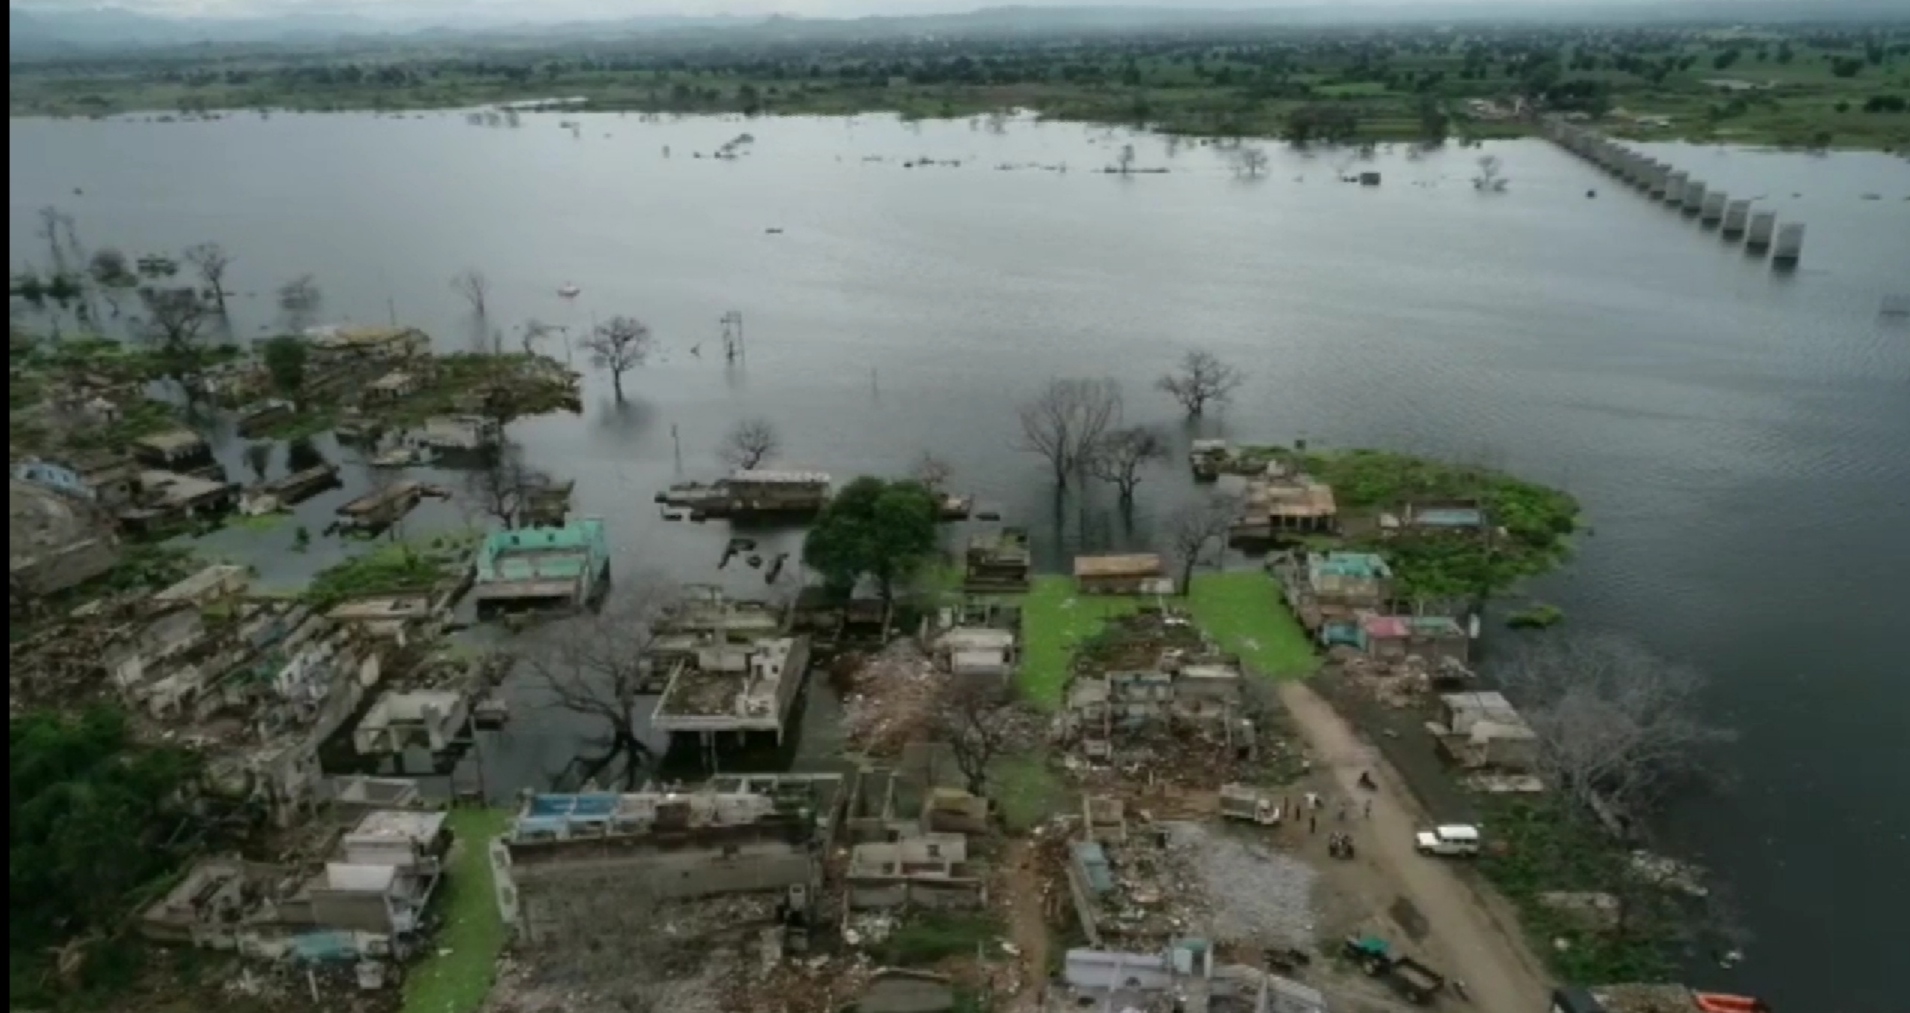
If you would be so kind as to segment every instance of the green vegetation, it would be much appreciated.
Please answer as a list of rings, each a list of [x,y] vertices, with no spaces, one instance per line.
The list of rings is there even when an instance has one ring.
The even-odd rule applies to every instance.
[[[448,819],[457,849],[447,872],[440,912],[445,922],[428,955],[405,977],[402,1013],[473,1013],[481,1008],[495,978],[497,958],[505,945],[508,930],[499,916],[488,850],[490,841],[505,832],[511,815],[505,810],[463,808],[451,810]]]
[[[1451,464],[1383,451],[1354,450],[1345,452],[1298,454],[1300,466],[1331,485],[1343,515],[1395,510],[1412,501],[1475,500],[1484,508],[1492,525],[1505,533],[1486,537],[1464,532],[1354,538],[1353,545],[1385,554],[1406,594],[1430,598],[1500,593],[1523,579],[1553,570],[1568,558],[1580,508],[1568,493],[1524,481],[1491,469]]]
[[[1666,980],[1672,970],[1677,928],[1676,912],[1664,893],[1645,886],[1628,872],[1628,854],[1586,816],[1554,797],[1536,801],[1494,799],[1484,817],[1495,846],[1479,860],[1484,875],[1519,907],[1521,924],[1561,979],[1593,982]],[[1617,925],[1604,927],[1588,924],[1539,900],[1547,892],[1603,892],[1618,899]],[[1559,950],[1552,942],[1564,938],[1568,947]]]
[[[1048,763],[1045,754],[1033,753],[998,757],[989,776],[993,788],[988,795],[999,809],[1003,822],[1011,833],[1026,832],[1069,804],[1069,791]]]
[[[1303,675],[1312,671],[1318,661],[1310,640],[1285,606],[1274,582],[1263,572],[1257,570],[1205,574],[1195,577],[1187,604],[1198,626],[1225,650],[1239,655],[1249,670],[1265,676]]]
[[[899,927],[875,950],[881,965],[906,967],[930,965],[950,957],[970,956],[994,946],[1004,931],[992,912],[925,911]]]
[[[197,775],[197,759],[182,749],[135,744],[123,713],[102,707],[74,717],[35,711],[12,719],[9,726],[10,1004],[15,1008],[112,1008],[102,995],[129,983],[139,966],[139,950],[126,935],[126,917],[152,897],[197,845],[205,823],[190,812],[185,791]]]
[[[1735,29],[1472,26],[1460,34],[1414,28],[1295,28],[1243,16],[1243,23],[1087,31],[997,24],[984,12],[918,31],[895,24],[810,23],[793,40],[783,25],[605,37],[586,47],[522,37],[433,48],[395,40],[359,40],[326,53],[265,47],[152,49],[136,55],[47,57],[10,66],[12,115],[101,115],[129,111],[454,109],[562,95],[580,97],[586,110],[840,116],[881,110],[909,118],[982,116],[1028,108],[1050,118],[1148,126],[1175,134],[1335,143],[1501,136],[1530,130],[1517,105],[1602,119],[1615,130],[1646,136],[1777,144],[1888,147],[1910,145],[1910,123],[1899,102],[1910,93],[1910,35],[1900,25]],[[520,125],[513,111],[470,114],[478,124]]]
[[[925,486],[913,481],[891,481],[865,476],[848,483],[828,504],[804,538],[803,563],[822,574],[829,588],[846,595],[859,578],[866,576],[877,582],[883,601],[892,601],[896,582],[909,576],[933,555],[937,541],[937,499]]]
[[[360,597],[423,592],[431,590],[450,573],[450,562],[445,553],[422,550],[416,546],[400,543],[383,545],[367,553],[352,557],[317,574],[303,594],[315,609],[329,609],[344,601]]]
[[[1540,603],[1510,614],[1507,619],[1507,625],[1514,629],[1547,629],[1563,621],[1565,617],[1563,610],[1550,604]]]
[[[1134,611],[1139,600],[1126,597],[1076,596],[1071,577],[1055,575],[1034,576],[1029,593],[1021,597],[1023,638],[1021,665],[1016,680],[1023,696],[1035,707],[1050,711],[1060,708],[1075,648],[1100,632],[1108,618]]]
[[[277,390],[283,394],[295,394],[302,388],[309,351],[309,344],[297,336],[278,336],[265,341],[260,348],[261,358]]]

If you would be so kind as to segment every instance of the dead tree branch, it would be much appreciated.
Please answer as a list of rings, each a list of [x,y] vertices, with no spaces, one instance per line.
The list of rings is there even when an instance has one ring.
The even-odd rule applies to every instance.
[[[1224,550],[1230,529],[1239,512],[1239,502],[1233,497],[1215,496],[1185,505],[1169,516],[1166,522],[1164,535],[1170,556],[1180,565],[1180,591],[1184,594],[1191,592],[1191,580],[1196,567],[1210,560],[1216,563]]]
[[[219,314],[223,316],[227,314],[226,290],[223,282],[232,259],[218,243],[207,242],[192,246],[185,251],[184,257],[197,271]]]
[[[779,433],[771,422],[760,417],[741,421],[727,434],[719,449],[719,453],[724,462],[735,470],[744,471],[755,469],[775,456],[782,449]]]
[[[946,688],[931,718],[931,728],[936,738],[948,746],[968,792],[979,797],[986,795],[989,768],[1008,743],[1013,725],[1006,719],[1009,706],[996,689],[980,681],[957,679]]]
[[[485,274],[481,271],[474,268],[469,268],[454,276],[451,281],[451,288],[467,301],[476,317],[481,320],[487,318],[488,300],[490,284]]]
[[[1167,458],[1167,442],[1157,430],[1145,425],[1112,430],[1100,441],[1088,460],[1088,470],[1093,476],[1116,486],[1121,503],[1131,503],[1141,478],[1142,469],[1151,462]]]
[[[593,366],[611,373],[616,401],[624,401],[622,377],[626,371],[643,365],[654,349],[654,337],[649,327],[637,319],[626,316],[615,316],[597,326],[581,346],[590,352]]]
[[[1184,356],[1175,372],[1163,375],[1156,382],[1156,387],[1174,397],[1192,418],[1201,416],[1210,404],[1226,403],[1244,380],[1244,374],[1206,351],[1194,350]]]
[[[1069,476],[1084,470],[1105,435],[1121,423],[1123,401],[1119,386],[1112,380],[1058,378],[1050,381],[1039,396],[1021,406],[1019,413],[1022,435],[1019,448],[1042,456],[1048,461],[1057,487],[1065,488]]]

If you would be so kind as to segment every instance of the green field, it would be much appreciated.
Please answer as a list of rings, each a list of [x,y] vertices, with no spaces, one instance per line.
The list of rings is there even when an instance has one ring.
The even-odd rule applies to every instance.
[[[448,817],[457,848],[443,888],[440,909],[445,925],[433,942],[434,949],[408,975],[404,984],[403,1013],[473,1013],[483,1005],[495,979],[496,961],[507,939],[507,929],[499,917],[488,851],[489,842],[505,830],[511,814],[499,809],[452,809]]]
[[[459,109],[561,96],[580,99],[583,110],[676,114],[825,115],[888,112],[911,118],[968,117],[1024,108],[1054,119],[1133,125],[1187,135],[1349,142],[1474,139],[1529,133],[1533,120],[1504,113],[1522,100],[1549,111],[1586,114],[1624,136],[1815,147],[1910,148],[1910,34],[1897,25],[1842,30],[1766,31],[1487,29],[1451,36],[1402,28],[1367,32],[1260,30],[1206,35],[972,37],[859,39],[818,34],[801,45],[741,30],[716,44],[611,38],[590,54],[533,40],[457,47],[364,40],[323,52],[171,50],[117,60],[51,59],[10,65],[12,115],[99,116],[133,111],[190,114],[229,110],[376,111]],[[1324,130],[1299,125],[1322,115],[1334,125]],[[1473,109],[1473,101],[1493,102],[1501,111]]]
[[[1225,650],[1239,654],[1250,671],[1269,676],[1282,677],[1309,674],[1317,662],[1308,638],[1286,609],[1271,579],[1259,570],[1195,575],[1191,596],[1169,601],[1190,611],[1198,625]],[[1052,575],[1035,577],[1030,593],[1022,597],[1023,656],[1018,682],[1025,697],[1035,705],[1051,711],[1060,707],[1076,646],[1100,632],[1109,618],[1130,612],[1152,599],[1076,595],[1071,577]]]

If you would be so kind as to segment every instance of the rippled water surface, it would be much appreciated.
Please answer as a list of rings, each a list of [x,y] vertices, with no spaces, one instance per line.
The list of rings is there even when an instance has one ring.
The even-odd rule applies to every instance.
[[[84,242],[142,252],[216,239],[235,254],[236,330],[263,334],[274,285],[309,272],[324,286],[327,318],[419,323],[450,348],[469,344],[473,326],[447,279],[469,265],[493,278],[493,325],[510,331],[530,316],[581,331],[612,313],[641,315],[666,345],[619,407],[595,380],[584,416],[526,421],[513,430],[542,465],[578,479],[583,508],[611,518],[621,574],[654,567],[696,578],[709,572],[723,532],[659,522],[649,495],[680,473],[710,476],[721,431],[741,414],[770,417],[786,434],[786,462],[848,474],[899,469],[931,447],[956,465],[958,483],[1033,525],[1050,561],[1072,548],[1144,542],[1149,517],[1188,493],[1177,467],[1152,475],[1131,526],[1097,502],[1055,508],[1037,461],[1014,452],[1014,403],[1052,374],[1109,375],[1126,384],[1130,418],[1182,428],[1148,383],[1186,347],[1206,347],[1252,373],[1237,403],[1207,429],[1228,435],[1384,446],[1492,462],[1572,489],[1595,525],[1576,563],[1542,589],[1580,628],[1622,631],[1714,674],[1717,715],[1744,731],[1730,794],[1680,808],[1670,830],[1729,879],[1753,934],[1745,967],[1717,983],[1763,991],[1784,1010],[1889,1012],[1906,1008],[1895,958],[1910,881],[1910,656],[1902,650],[1910,553],[1910,327],[1878,315],[1885,294],[1910,292],[1910,164],[1879,155],[1807,156],[1668,146],[1660,153],[1709,182],[1810,226],[1801,270],[1785,275],[1542,142],[1499,144],[1510,192],[1481,196],[1468,183],[1478,152],[1380,153],[1378,189],[1337,183],[1350,158],[1275,151],[1264,178],[1238,179],[1217,150],[1069,125],[818,120],[641,122],[631,117],[527,117],[519,129],[475,127],[449,113],[413,119],[299,115],[190,124],[13,121],[10,125],[10,260],[45,262],[33,212],[54,203],[74,213]],[[746,319],[747,364],[726,370],[717,353],[718,317],[734,308]],[[1154,174],[1124,178],[1095,174],[1128,142]],[[697,158],[747,129],[756,140],[738,161]],[[323,550],[282,561],[287,580],[329,559]],[[509,747],[542,757],[534,723]]]

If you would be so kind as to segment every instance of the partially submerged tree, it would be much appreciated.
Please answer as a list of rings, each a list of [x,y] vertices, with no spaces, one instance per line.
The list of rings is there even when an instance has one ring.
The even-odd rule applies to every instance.
[[[204,349],[202,345],[202,328],[210,314],[208,307],[197,291],[189,287],[173,288],[146,287],[138,290],[146,313],[143,329],[145,339],[150,343],[164,373],[184,385],[193,397],[195,386],[192,382],[204,367]]]
[[[1125,175],[1131,173],[1136,159],[1136,150],[1132,144],[1126,144],[1121,148],[1118,156],[1117,169],[1119,173]]]
[[[640,692],[647,674],[654,619],[673,598],[672,587],[660,578],[646,577],[620,588],[600,612],[587,614],[542,629],[515,652],[519,671],[545,705],[567,711],[597,725],[606,751],[586,761],[581,774],[589,781],[610,770],[616,773],[615,781],[626,790],[636,789],[652,752],[635,734],[642,712],[652,701]]]
[[[593,366],[611,373],[616,401],[624,401],[622,377],[626,371],[643,365],[654,349],[654,337],[649,327],[637,319],[626,316],[615,316],[598,325],[581,345],[591,353]]]
[[[301,332],[312,325],[322,302],[322,292],[312,275],[306,274],[288,281],[277,290],[276,298],[282,319],[287,329],[294,332]]]
[[[185,251],[184,257],[197,271],[219,314],[223,316],[227,313],[227,293],[223,283],[231,258],[218,243],[208,242],[192,246]]]
[[[910,477],[933,493],[940,495],[945,491],[945,487],[953,472],[952,465],[931,451],[925,450],[918,456],[911,469]]]
[[[257,482],[264,482],[272,458],[273,444],[269,442],[258,441],[247,444],[243,452],[246,464]]]
[[[1179,581],[1181,594],[1190,593],[1194,569],[1206,562],[1218,563],[1230,530],[1240,510],[1239,500],[1228,496],[1212,496],[1183,506],[1168,517],[1163,532],[1170,555],[1180,567]]]
[[[314,440],[309,436],[299,436],[287,442],[287,471],[293,473],[304,471],[328,463],[324,455],[317,447]]]
[[[970,794],[985,798],[988,783],[989,768],[1010,744],[1012,723],[1007,720],[1010,705],[996,689],[978,680],[958,678],[950,682],[944,690],[931,717],[931,730],[936,739],[946,744]]]
[[[95,287],[105,299],[116,317],[121,309],[118,299],[118,292],[137,285],[137,276],[123,251],[111,247],[98,249],[90,259],[88,265],[88,274]]]
[[[719,457],[734,470],[752,470],[775,456],[781,449],[780,436],[774,425],[766,419],[758,417],[740,421],[728,432],[719,448]]]
[[[1122,395],[1114,380],[1094,380],[1075,378],[1058,378],[1050,381],[1039,396],[1020,407],[1021,449],[1042,455],[1049,463],[1057,487],[1065,487],[1069,476],[1083,470],[1106,433],[1120,424],[1122,413]]]
[[[476,510],[496,519],[506,529],[520,526],[534,496],[555,486],[551,476],[526,464],[521,449],[514,444],[503,444],[486,453],[478,467],[467,472],[465,490],[467,499]]]
[[[1134,426],[1113,430],[1100,440],[1087,465],[1091,475],[1115,486],[1122,504],[1131,503],[1140,480],[1142,469],[1149,464],[1167,458],[1167,442],[1156,429],[1145,426]]]
[[[1251,178],[1259,176],[1266,169],[1269,159],[1265,151],[1258,147],[1241,147],[1236,154],[1237,171]]]
[[[808,532],[803,547],[803,563],[822,574],[828,586],[843,594],[852,589],[857,579],[865,575],[876,581],[884,603],[893,601],[895,582],[905,578],[935,552],[937,503],[934,493],[916,481],[891,481],[865,476],[850,483],[833,498]]]
[[[1493,669],[1495,675],[1538,737],[1541,767],[1552,787],[1580,803],[1631,818],[1648,813],[1670,786],[1700,770],[1707,749],[1730,739],[1730,732],[1705,721],[1703,699],[1706,683],[1700,671],[1671,662],[1630,641],[1614,636],[1575,635],[1544,639]]]
[[[1228,402],[1245,378],[1237,368],[1202,350],[1191,350],[1184,355],[1176,371],[1161,376],[1154,386],[1175,398],[1192,418],[1202,416],[1209,405]]]
[[[475,316],[481,320],[487,318],[488,300],[490,284],[485,274],[473,267],[455,275],[451,280],[451,288],[469,303]]]

